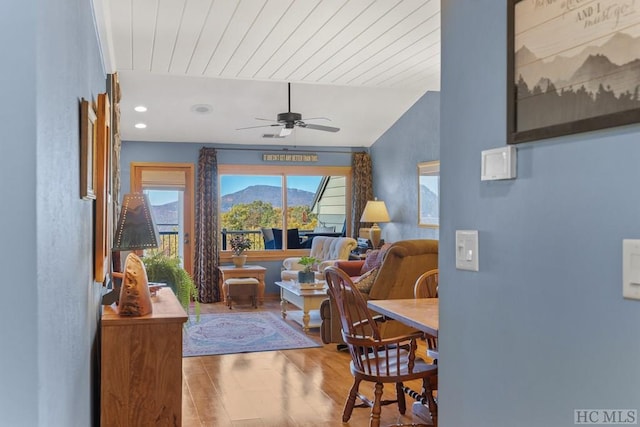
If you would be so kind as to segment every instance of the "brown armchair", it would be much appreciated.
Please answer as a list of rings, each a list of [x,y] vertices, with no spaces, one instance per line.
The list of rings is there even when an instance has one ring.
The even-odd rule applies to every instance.
[[[368,292],[362,292],[365,299],[408,299],[414,297],[414,289],[416,281],[421,274],[427,271],[438,268],[438,241],[425,239],[399,241],[391,245],[386,252],[371,286]],[[323,302],[320,310],[322,322],[320,331],[322,340],[325,344],[332,343],[343,344],[340,325],[340,317],[334,304],[328,299]],[[385,336],[400,335],[409,331],[409,328],[399,322],[388,320],[381,327],[381,333]],[[353,261],[347,262],[341,261],[336,265],[351,277],[358,276],[362,265],[362,261]]]

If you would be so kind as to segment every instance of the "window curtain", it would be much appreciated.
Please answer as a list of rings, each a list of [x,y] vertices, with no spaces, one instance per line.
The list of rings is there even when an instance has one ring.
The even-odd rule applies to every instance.
[[[373,190],[372,163],[370,155],[365,152],[353,153],[352,160],[352,172],[353,176],[352,185],[352,222],[351,227],[352,233],[352,237],[357,238],[359,229],[362,225],[360,219],[368,200],[373,200]]]
[[[218,224],[216,219],[218,210],[218,173],[216,149],[203,147],[199,153],[197,181],[195,239],[194,274],[194,280],[198,289],[198,300],[203,303],[209,303],[216,302],[221,300],[218,284],[219,275]]]

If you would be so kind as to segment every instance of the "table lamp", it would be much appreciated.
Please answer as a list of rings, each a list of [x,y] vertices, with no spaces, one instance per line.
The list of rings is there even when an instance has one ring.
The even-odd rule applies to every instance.
[[[153,219],[148,196],[140,193],[131,193],[124,196],[114,239],[112,251],[130,251],[157,248],[160,240],[157,228]],[[152,312],[152,307],[147,275],[143,261],[132,251],[127,257],[124,266],[124,273],[114,273],[114,277],[120,276],[122,280],[119,295],[119,314],[123,316],[143,316]]]
[[[377,223],[389,222],[390,218],[384,202],[376,199],[372,201],[368,201],[362,214],[360,222],[373,223],[373,224],[369,231],[369,235],[373,248],[378,248],[381,238],[381,230]]]

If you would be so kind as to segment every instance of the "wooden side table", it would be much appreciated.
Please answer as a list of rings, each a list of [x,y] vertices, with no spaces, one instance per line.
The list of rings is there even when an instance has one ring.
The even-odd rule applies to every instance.
[[[180,426],[182,413],[182,334],[183,324],[187,319],[186,313],[170,288],[162,288],[152,297],[153,313],[139,317],[129,317],[119,316],[116,305],[104,307],[101,322],[101,392],[100,417],[102,426]]]
[[[226,294],[224,290],[223,283],[230,278],[255,278],[259,281],[258,288],[258,302],[261,306],[264,300],[266,267],[254,265],[246,265],[243,267],[236,267],[232,265],[223,265],[218,267],[220,272],[219,283],[219,288],[221,291],[223,301],[226,301]]]

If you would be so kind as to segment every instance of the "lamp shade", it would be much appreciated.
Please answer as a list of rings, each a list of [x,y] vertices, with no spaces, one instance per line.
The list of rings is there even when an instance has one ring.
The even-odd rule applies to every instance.
[[[362,214],[360,222],[367,222],[374,223],[389,222],[390,218],[384,201],[373,200],[368,201]]]
[[[114,239],[113,251],[124,251],[157,248],[160,241],[158,231],[155,224],[150,207],[150,203],[147,195],[136,193],[131,193],[124,196],[121,210]]]

